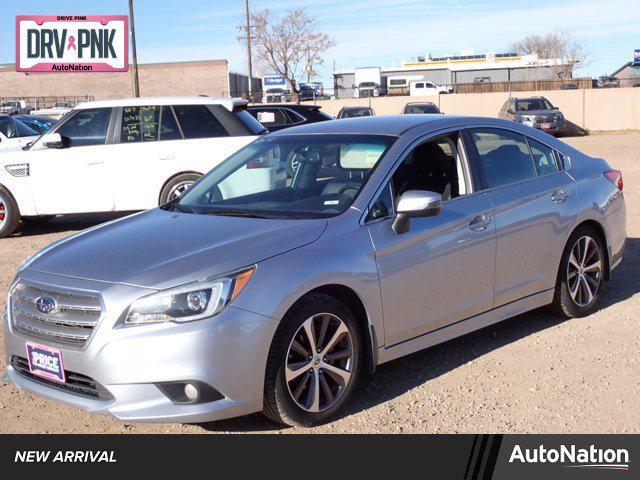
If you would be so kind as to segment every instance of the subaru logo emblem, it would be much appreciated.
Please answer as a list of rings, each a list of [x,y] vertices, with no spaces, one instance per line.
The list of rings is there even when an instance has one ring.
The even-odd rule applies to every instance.
[[[59,306],[56,299],[48,295],[44,295],[36,299],[35,304],[38,311],[43,314],[50,315],[57,313],[59,310]]]

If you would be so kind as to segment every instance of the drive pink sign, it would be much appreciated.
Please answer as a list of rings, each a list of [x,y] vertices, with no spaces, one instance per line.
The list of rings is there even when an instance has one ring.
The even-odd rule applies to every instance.
[[[17,15],[16,20],[16,70],[30,72],[108,72],[128,70],[128,17],[124,15]]]

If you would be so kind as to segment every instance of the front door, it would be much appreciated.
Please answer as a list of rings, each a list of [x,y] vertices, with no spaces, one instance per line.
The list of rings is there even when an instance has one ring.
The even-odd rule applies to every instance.
[[[391,180],[372,207],[368,228],[374,245],[382,296],[385,330],[385,343],[387,347],[430,332],[491,309],[493,302],[493,288],[496,245],[492,204],[483,193],[473,193],[467,168],[460,168],[459,162],[466,162],[463,147],[457,132],[417,145],[397,168]],[[407,190],[428,190],[443,194],[444,204],[439,216],[411,219],[409,232],[397,235],[391,228],[394,216],[392,210],[399,197]]]
[[[113,146],[106,144],[108,130],[111,114],[111,108],[79,109],[55,131],[61,135],[65,144],[64,148],[49,148],[45,146],[46,136],[30,152],[30,173],[34,203],[39,215],[113,211],[113,198],[109,181],[105,177],[106,164],[111,160]]]

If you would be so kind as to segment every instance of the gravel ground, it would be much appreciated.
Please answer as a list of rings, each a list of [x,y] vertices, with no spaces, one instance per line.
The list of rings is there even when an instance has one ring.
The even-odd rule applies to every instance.
[[[158,424],[125,424],[109,417],[87,413],[51,402],[0,382],[0,432],[49,433],[225,433],[229,432],[318,433],[484,433],[639,433],[640,428],[640,326],[637,313],[640,308],[640,216],[638,212],[640,197],[637,187],[640,183],[640,133],[612,133],[565,140],[588,154],[607,158],[612,166],[623,171],[626,189],[629,237],[624,261],[604,289],[602,309],[588,318],[560,321],[543,310],[534,311],[456,340],[381,366],[374,377],[362,384],[343,416],[332,423],[312,429],[284,428],[265,419],[259,414],[202,425]],[[0,300],[2,309],[9,285],[20,261],[53,240],[104,220],[104,216],[78,219],[58,219],[44,228],[27,228],[12,238],[0,240]],[[0,345],[0,369],[5,367],[4,349]]]

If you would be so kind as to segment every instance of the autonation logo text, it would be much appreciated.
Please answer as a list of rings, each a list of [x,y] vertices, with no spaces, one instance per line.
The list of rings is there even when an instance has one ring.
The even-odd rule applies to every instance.
[[[606,449],[598,448],[594,445],[590,445],[589,448],[578,448],[574,445],[567,446],[562,445],[558,448],[547,448],[543,445],[533,448],[523,448],[516,444],[509,459],[509,463],[562,463],[564,467],[571,468],[599,469],[612,470],[629,470],[629,453],[627,449]]]

